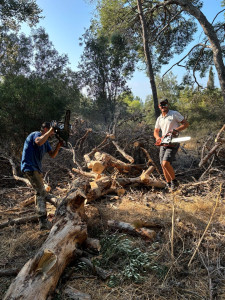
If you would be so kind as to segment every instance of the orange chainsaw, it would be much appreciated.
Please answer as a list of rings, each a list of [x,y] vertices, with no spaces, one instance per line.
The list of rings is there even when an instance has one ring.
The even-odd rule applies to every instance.
[[[166,135],[158,139],[155,144],[157,146],[168,146],[172,147],[176,145],[178,143],[189,141],[192,138],[190,137],[178,137],[179,133],[178,131],[174,130],[169,132]]]

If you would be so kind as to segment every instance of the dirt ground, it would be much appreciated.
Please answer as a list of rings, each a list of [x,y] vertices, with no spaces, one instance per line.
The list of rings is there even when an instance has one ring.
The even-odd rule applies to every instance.
[[[175,166],[177,177],[180,182],[179,189],[173,193],[163,193],[162,190],[149,187],[129,187],[123,196],[110,194],[84,206],[88,217],[88,237],[99,238],[103,244],[106,237],[113,238],[120,235],[131,241],[133,247],[148,255],[151,259],[150,267],[146,272],[141,282],[136,282],[131,278],[119,277],[120,261],[108,259],[108,263],[101,264],[104,253],[95,254],[92,259],[98,261],[106,270],[112,272],[111,281],[118,276],[120,283],[110,284],[110,280],[102,280],[90,270],[81,266],[75,259],[65,270],[51,299],[74,299],[67,292],[68,288],[74,288],[89,295],[95,300],[105,299],[136,300],[155,299],[159,300],[202,299],[225,299],[225,200],[224,196],[225,190],[224,178],[225,172],[223,166],[219,165],[213,167],[201,177],[207,168],[198,169],[198,155],[195,149],[181,149],[178,154]],[[18,272],[27,261],[32,258],[48,236],[48,231],[40,231],[37,221],[21,225],[12,225],[0,229],[0,295],[1,300]],[[1,167],[0,182],[0,224],[10,219],[20,218],[26,216],[35,215],[34,202],[27,206],[20,206],[25,201],[34,199],[34,191],[21,181],[13,179],[12,168],[8,160],[1,155],[0,160]],[[51,192],[61,199],[67,194],[72,182],[77,177],[70,171],[73,166],[72,155],[68,149],[62,149],[55,161],[47,158],[43,163],[47,181],[52,188]],[[117,220],[132,224],[137,228],[144,226],[155,231],[154,238],[148,239],[119,232],[108,228],[107,220]],[[54,221],[54,214],[55,208],[47,203],[49,219]],[[196,248],[198,249],[190,265],[188,265]],[[12,275],[3,275],[1,271],[10,271]],[[19,167],[19,159],[15,164]],[[152,175],[158,177],[157,172]]]

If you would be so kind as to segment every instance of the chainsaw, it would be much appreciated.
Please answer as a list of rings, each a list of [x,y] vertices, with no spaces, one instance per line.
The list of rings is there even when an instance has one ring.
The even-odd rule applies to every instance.
[[[174,130],[169,132],[166,135],[158,139],[155,144],[157,146],[170,146],[170,147],[174,146],[178,143],[184,142],[187,141],[188,141],[192,138],[190,137],[178,137],[179,133],[177,130],[174,134]]]
[[[67,110],[65,116],[64,122],[62,121],[51,121],[51,127],[55,128],[54,129],[56,138],[60,141],[65,141],[67,147],[67,145],[70,133],[70,131],[72,127],[69,122],[70,122],[70,110]]]

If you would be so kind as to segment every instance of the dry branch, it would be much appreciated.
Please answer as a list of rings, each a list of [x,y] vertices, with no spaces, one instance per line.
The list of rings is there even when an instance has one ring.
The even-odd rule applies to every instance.
[[[131,163],[134,163],[134,158],[130,156],[126,153],[125,152],[124,150],[120,148],[118,144],[114,141],[112,141],[112,142],[118,151]]]
[[[31,216],[30,216],[14,219],[9,219],[8,221],[1,223],[0,224],[0,229],[10,226],[14,225],[14,224],[18,225],[25,224],[29,222],[35,223],[38,222],[38,217],[33,215]]]
[[[107,223],[110,228],[118,230],[125,232],[129,233],[128,234],[140,236],[151,240],[155,238],[156,236],[156,232],[153,230],[143,227],[139,228],[135,228],[132,224],[114,220],[108,220],[108,222]]]
[[[225,142],[225,139],[224,139],[220,137],[222,133],[225,129],[225,123],[223,126],[217,134],[215,141],[216,144],[213,147],[201,160],[199,164],[199,167],[203,167],[201,166],[204,165],[217,150],[221,145],[221,144]]]
[[[82,263],[83,262],[89,266],[92,270],[92,272],[102,279],[105,280],[109,278],[111,274],[112,273],[105,270],[103,270],[103,269],[92,264],[92,262],[88,259],[84,257],[82,257],[79,259]]]

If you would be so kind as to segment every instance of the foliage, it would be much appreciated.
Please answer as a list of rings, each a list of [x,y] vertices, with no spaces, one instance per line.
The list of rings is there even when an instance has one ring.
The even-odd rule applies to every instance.
[[[134,70],[134,57],[132,52],[128,46],[125,38],[118,34],[114,34],[109,37],[104,35],[99,35],[90,29],[86,31],[83,37],[83,41],[85,45],[83,54],[79,66],[80,70],[79,75],[81,87],[85,87],[87,95],[91,100],[95,113],[96,118],[105,123],[109,124],[114,120],[117,107],[117,100],[120,94],[127,90],[126,80],[130,78]]]
[[[68,82],[54,79],[47,81],[37,77],[31,77],[27,78],[21,75],[19,76],[15,76],[5,77],[3,82],[0,85],[0,122],[1,130],[0,137],[6,136],[10,140],[21,144],[23,139],[32,131],[39,130],[41,125],[44,121],[48,121],[61,118],[64,114],[66,109],[69,105],[78,106],[79,96],[78,90],[70,86]]]
[[[158,75],[155,78],[158,96],[159,99],[168,99],[170,104],[170,108],[172,109],[176,109],[176,105],[179,98],[180,90],[176,76],[171,72],[167,74],[162,78]],[[146,119],[147,123],[153,125],[155,122],[155,117],[154,113],[152,97],[150,95],[146,100],[145,104],[145,108],[148,112]]]
[[[111,276],[109,282],[109,286],[113,286],[122,281],[130,280],[138,283],[142,281],[147,272],[150,268],[150,257],[147,253],[143,253],[138,247],[134,247],[131,240],[127,239],[125,235],[112,234],[104,237],[101,241],[102,248],[101,249],[101,258],[99,261],[95,261],[95,264],[97,264],[104,268],[105,267],[109,268],[109,266],[116,266],[116,268],[119,272],[115,275]]]
[[[148,27],[149,45],[151,52],[155,54],[151,57],[155,70],[159,71],[161,64],[167,64],[174,54],[180,54],[183,50],[193,39],[193,35],[197,29],[196,25],[192,18],[178,14],[177,7],[172,5],[168,9],[168,13],[165,14],[164,8],[160,8],[157,10],[151,11],[154,3],[146,1],[142,3],[144,15]],[[141,27],[136,4],[136,1],[119,0],[115,1],[103,0],[99,0],[97,5],[99,19],[103,32],[112,32],[117,31],[128,37],[133,49],[138,53],[140,59],[144,61],[143,45],[142,34],[140,28]]]
[[[38,6],[36,2],[36,0],[5,0],[7,1],[2,0],[1,2],[0,0],[0,31],[3,27],[7,27],[13,30],[19,29],[21,21],[22,22],[26,22],[31,26],[32,26],[39,22],[41,10]]]
[[[223,107],[223,102],[221,92],[219,89],[212,89],[214,90],[207,89],[200,91],[194,90],[190,87],[186,87],[186,88],[180,91],[179,101],[177,104],[177,109],[181,111],[183,115],[187,118],[190,124],[189,130],[204,134],[209,134],[213,131],[218,131],[218,127],[219,129],[225,121],[224,114],[221,113],[221,107]]]
[[[52,43],[49,39],[48,35],[43,28],[37,28],[39,29],[33,30],[32,35],[28,37],[23,33],[19,35],[15,33],[8,34],[8,32],[5,33],[5,38],[4,42],[2,46],[3,50],[3,54],[0,58],[1,65],[0,66],[0,74],[4,76],[12,74],[15,75],[23,75],[28,76],[32,74],[36,76],[48,79],[51,78],[56,77],[60,74],[65,73],[68,66],[68,57],[65,55],[59,55],[58,51],[54,47]]]

